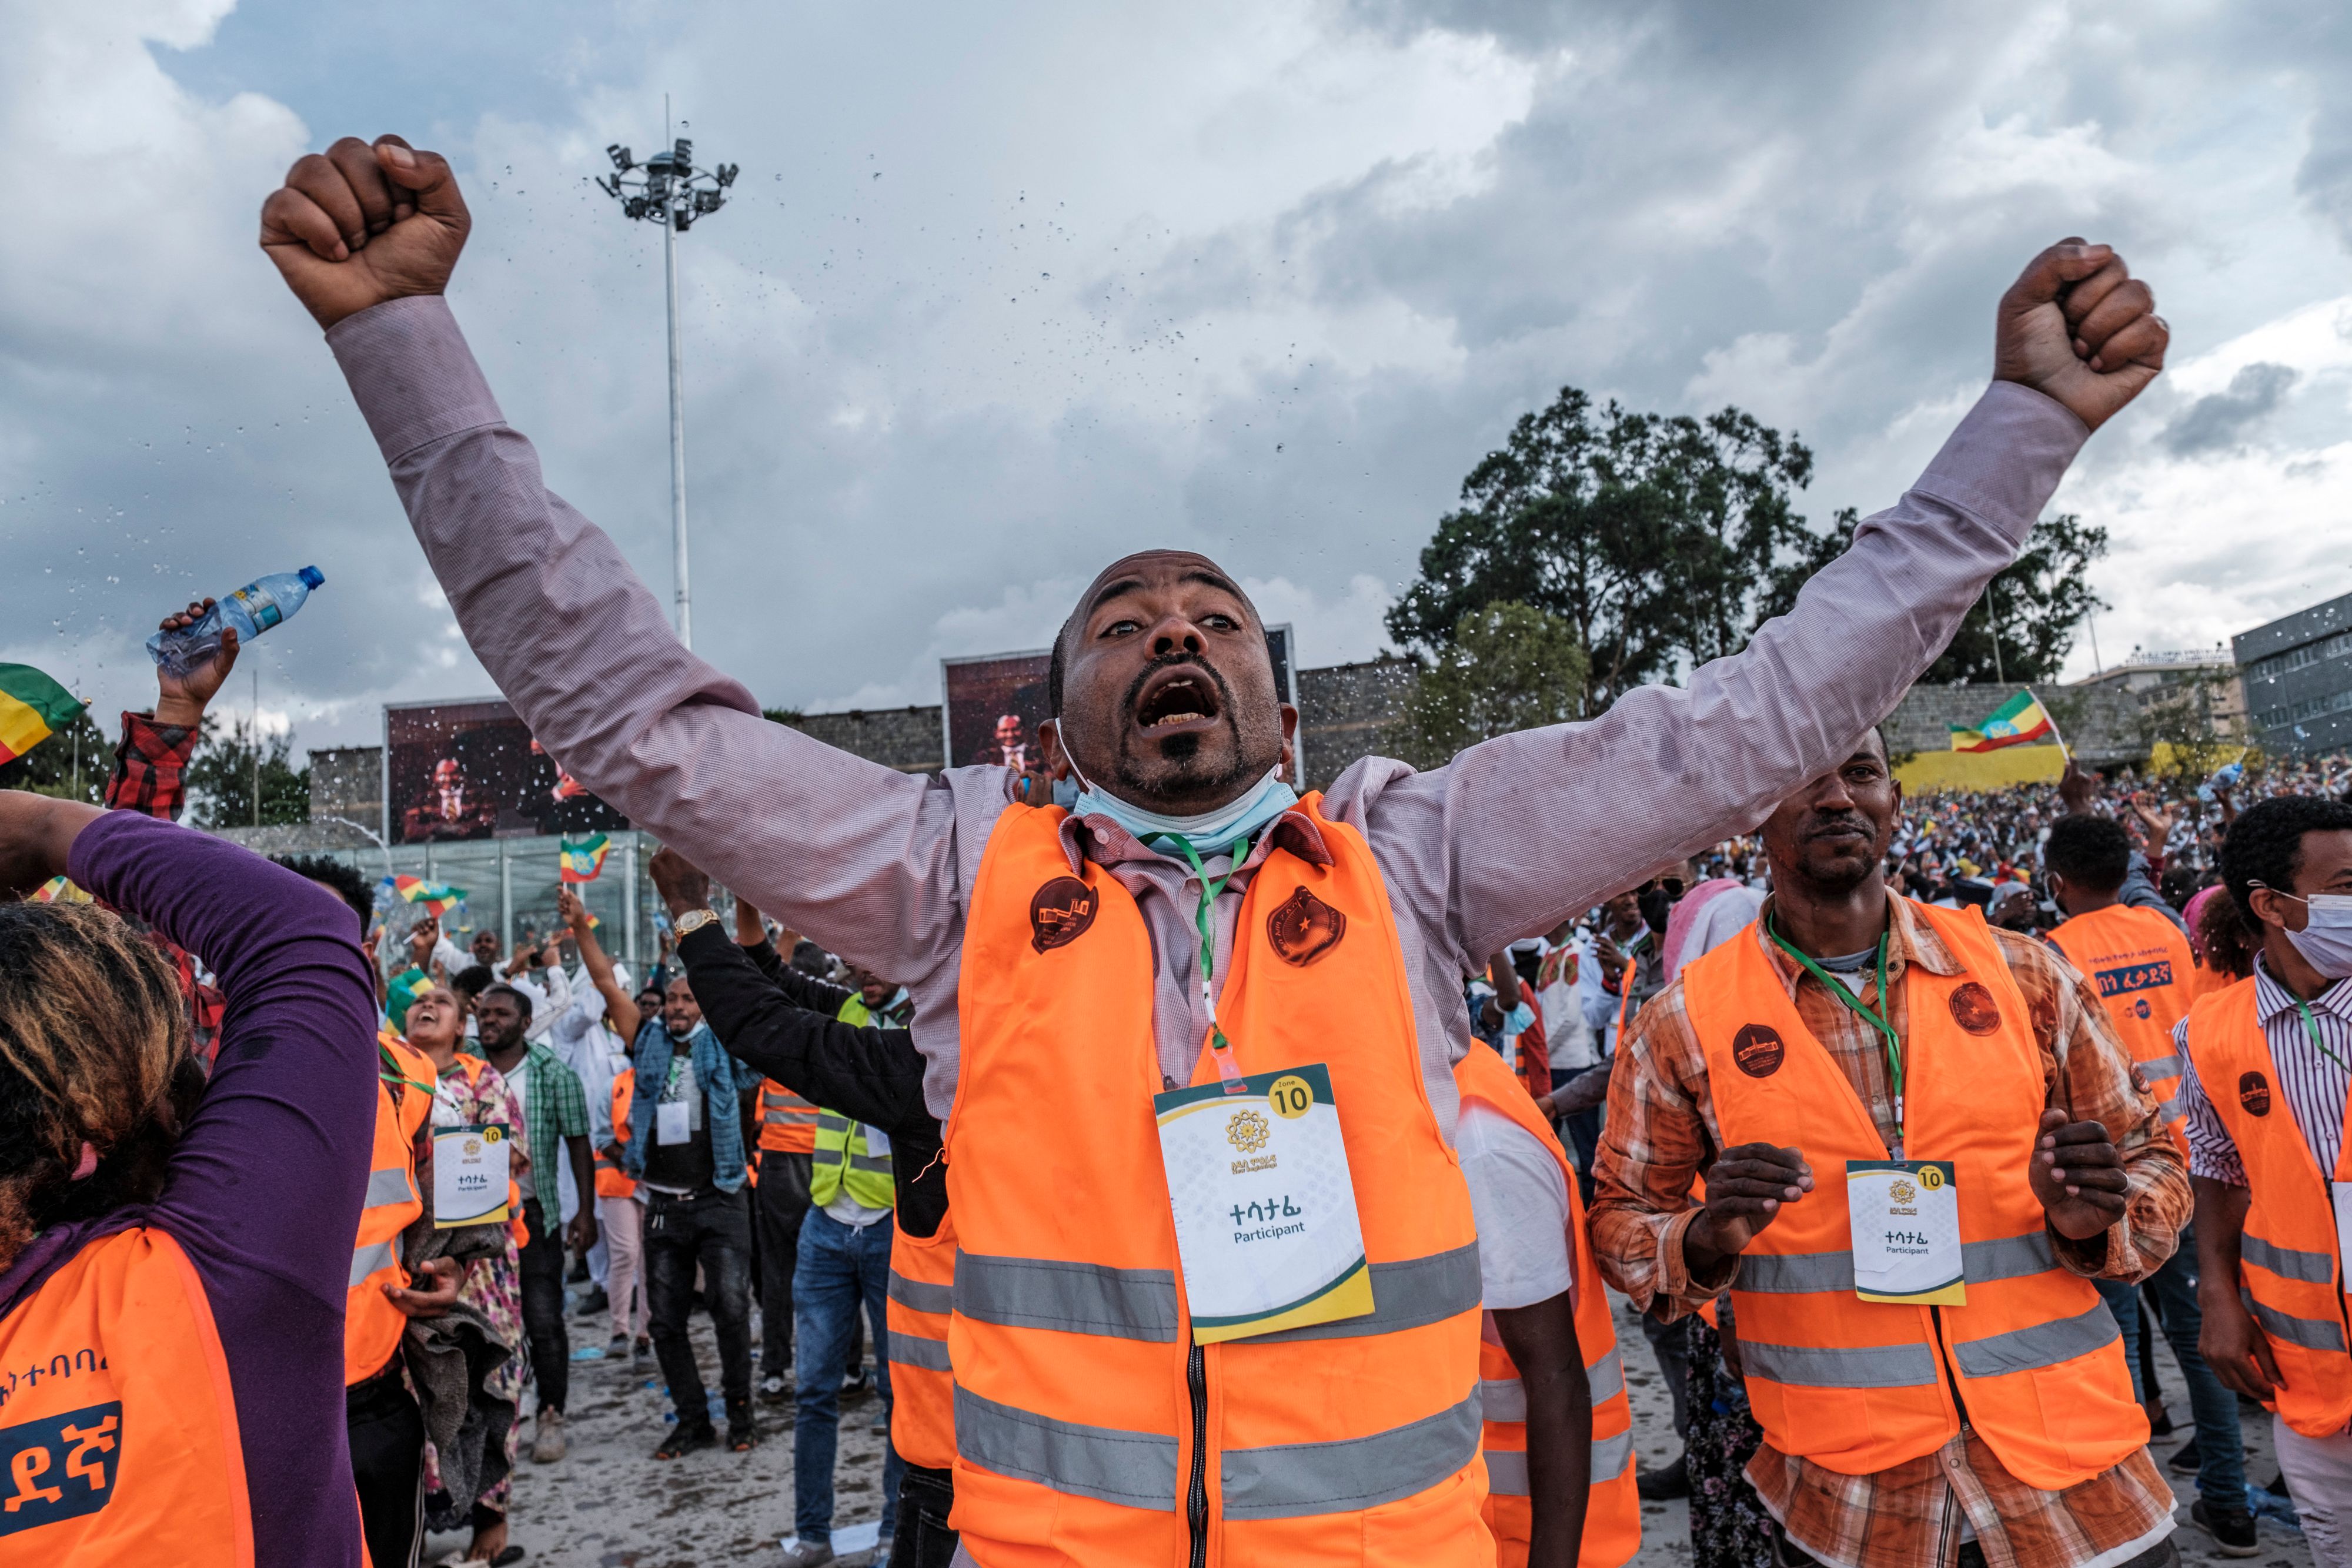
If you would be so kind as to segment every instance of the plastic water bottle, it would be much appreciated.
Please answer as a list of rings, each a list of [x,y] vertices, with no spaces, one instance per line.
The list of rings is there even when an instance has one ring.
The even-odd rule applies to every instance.
[[[208,662],[218,653],[225,627],[235,627],[242,648],[260,634],[295,615],[311,591],[322,585],[324,577],[315,566],[306,566],[298,571],[268,575],[220,600],[193,625],[178,631],[160,631],[149,639],[147,647],[155,664],[177,677],[184,677],[192,668]]]

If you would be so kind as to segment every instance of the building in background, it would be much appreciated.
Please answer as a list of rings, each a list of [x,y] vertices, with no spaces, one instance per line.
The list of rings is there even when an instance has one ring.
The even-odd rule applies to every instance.
[[[2253,738],[2266,751],[2278,754],[2338,749],[2352,745],[2352,593],[2302,610],[2232,637],[2232,649],[2242,674]]]
[[[2197,681],[2210,681],[2212,690],[2211,717],[2218,726],[2227,726],[2247,716],[2246,690],[2231,649],[2219,643],[2210,648],[2150,651],[2137,648],[2124,661],[2069,685],[2069,690],[2116,690],[2129,693],[2146,702],[2149,695]]]

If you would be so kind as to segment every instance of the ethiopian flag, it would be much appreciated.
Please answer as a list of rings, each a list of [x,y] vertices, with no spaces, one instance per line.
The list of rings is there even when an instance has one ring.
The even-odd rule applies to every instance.
[[[18,758],[84,710],[88,704],[72,697],[61,685],[39,670],[22,664],[0,664],[0,765]]]
[[[597,833],[583,839],[561,838],[560,842],[561,881],[565,883],[583,883],[596,880],[611,846],[608,834]]]
[[[2033,741],[2054,735],[2054,726],[2045,710],[2030,691],[2021,691],[1975,728],[1949,727],[1950,748],[1959,752],[1987,752]]]
[[[395,889],[404,901],[424,905],[428,914],[437,917],[466,900],[467,891],[444,884],[428,883],[411,875],[403,874],[393,879]]]

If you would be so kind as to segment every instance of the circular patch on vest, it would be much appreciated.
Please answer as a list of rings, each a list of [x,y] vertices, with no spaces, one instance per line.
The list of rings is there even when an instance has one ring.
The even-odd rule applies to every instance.
[[[1347,922],[1344,914],[1300,886],[1267,916],[1268,941],[1277,956],[1289,964],[1303,967],[1315,962],[1337,946],[1344,936]]]
[[[1748,1076],[1761,1079],[1776,1073],[1785,1060],[1785,1046],[1780,1037],[1769,1026],[1752,1023],[1741,1027],[1733,1039],[1732,1052],[1737,1066]]]
[[[2261,1071],[2247,1071],[2241,1075],[2238,1086],[2240,1103],[2248,1114],[2256,1117],[2266,1117],[2272,1107],[2272,1092],[2265,1076]]]
[[[1100,907],[1098,894],[1079,878],[1061,875],[1048,881],[1033,894],[1030,910],[1034,948],[1041,954],[1066,945],[1085,933],[1092,925]]]
[[[1967,1032],[1979,1036],[1992,1034],[2000,1025],[2000,1017],[1997,1003],[1985,987],[1976,981],[1966,981],[1950,993],[1948,1005],[1954,1020]]]

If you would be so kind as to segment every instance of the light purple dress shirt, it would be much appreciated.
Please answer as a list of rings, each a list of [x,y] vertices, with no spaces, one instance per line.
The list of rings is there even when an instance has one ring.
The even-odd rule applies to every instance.
[[[966,912],[989,833],[1009,802],[1010,772],[987,765],[912,776],[856,758],[762,717],[751,691],[678,644],[663,608],[606,536],[545,486],[533,446],[508,425],[443,298],[397,299],[343,319],[328,335],[432,566],[476,654],[544,746],[574,777],[727,885],[831,949],[910,988],[930,1110],[945,1118],[957,1085],[959,972]],[[1514,938],[1542,932],[1667,863],[1756,825],[1788,791],[1842,760],[1938,654],[1992,574],[2011,561],[2088,433],[2063,405],[2021,385],[1992,384],[1909,493],[1860,527],[1851,549],[1807,584],[1793,612],[1761,628],[1745,652],[1695,670],[1687,685],[1629,691],[1598,719],[1498,737],[1426,773],[1379,757],[1354,763],[1328,789],[1325,811],[1363,832],[1385,876],[1411,982],[1423,1075],[1442,1129],[1457,1121],[1451,1068],[1471,1040],[1461,982]],[[1136,897],[1155,944],[1155,1040],[1164,1076],[1186,1082],[1206,1036],[1191,868],[1142,847],[1113,824],[1067,822],[1065,844],[1108,868]],[[1253,865],[1245,863],[1216,902],[1217,942],[1225,952]],[[1319,852],[1312,830],[1295,814],[1277,836],[1304,854]]]

